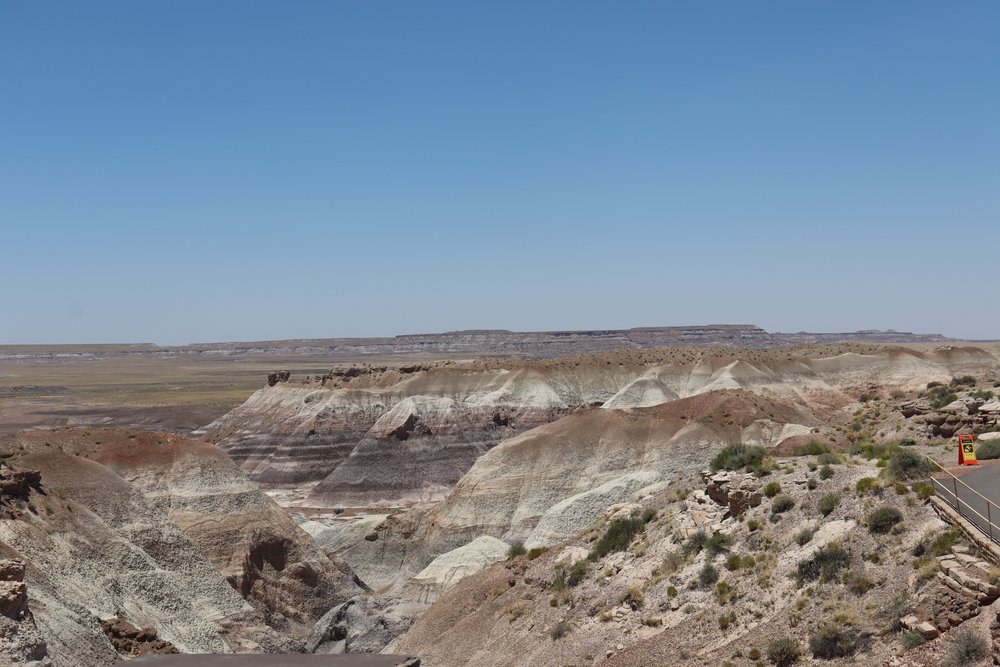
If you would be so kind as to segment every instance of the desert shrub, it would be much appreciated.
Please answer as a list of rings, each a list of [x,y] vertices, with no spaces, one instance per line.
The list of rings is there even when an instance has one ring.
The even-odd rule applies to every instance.
[[[707,535],[702,529],[694,533],[687,539],[682,547],[683,552],[687,555],[693,555],[699,553],[704,547],[708,539]]]
[[[917,444],[916,440],[911,438],[904,438],[899,440],[899,445],[905,447],[911,447]]]
[[[522,603],[517,604],[506,610],[505,615],[510,623],[512,623],[524,615],[528,608]]]
[[[987,390],[979,390],[972,394],[973,398],[986,401],[990,400],[994,398],[994,392]]]
[[[919,483],[913,487],[916,492],[919,499],[922,500],[927,500],[931,496],[935,494],[934,488],[931,484],[923,483]]]
[[[632,516],[627,518],[620,518],[611,522],[605,532],[592,548],[588,557],[591,561],[595,561],[611,552],[622,551],[628,548],[635,535],[643,531],[645,524],[640,516]]]
[[[911,489],[906,484],[900,483],[895,483],[895,491],[897,495],[907,495]]]
[[[840,496],[835,493],[830,493],[820,498],[817,503],[817,509],[824,517],[829,515],[840,504]]]
[[[621,602],[629,606],[632,610],[637,610],[643,607],[644,601],[644,596],[641,589],[637,586],[633,585],[627,589],[626,593],[622,597]]]
[[[809,461],[807,464],[807,468],[811,471],[815,471],[818,467],[817,463],[814,461]]]
[[[725,561],[725,567],[730,571],[735,571],[741,568],[742,562],[742,558],[737,554],[730,554]]]
[[[795,540],[798,545],[802,546],[808,543],[813,537],[815,533],[815,530],[811,528],[805,528],[795,535]]]
[[[928,393],[928,397],[934,409],[939,409],[951,403],[957,399],[957,395],[948,387],[941,385],[929,389]]]
[[[747,520],[747,527],[749,532],[753,532],[759,529],[760,525],[758,521],[754,519]]]
[[[671,585],[666,588],[666,593],[669,598],[673,598],[677,596],[678,592],[677,587]]]
[[[710,563],[705,563],[698,576],[698,582],[701,588],[708,588],[717,582],[719,578],[718,570]]]
[[[1000,440],[991,440],[978,444],[976,450],[977,458],[985,460],[1000,458]]]
[[[554,573],[555,571],[554,577],[550,585],[553,590],[558,591],[564,590],[566,586],[566,572],[565,568],[561,563],[555,567]]]
[[[707,553],[713,556],[728,550],[733,541],[730,536],[720,532],[716,532],[706,541],[704,547]]]
[[[537,558],[543,554],[547,549],[543,547],[536,547],[528,550],[527,555],[528,560],[533,560]]]
[[[884,506],[877,509],[868,516],[866,523],[871,533],[880,534],[888,533],[896,524],[900,523],[903,519],[901,512],[897,509],[892,507]]]
[[[952,527],[933,536],[929,534],[924,536],[915,546],[913,550],[913,556],[921,557],[929,554],[936,557],[945,555],[950,553],[958,538],[958,532]]]
[[[828,582],[836,577],[840,570],[848,566],[852,560],[849,552],[836,544],[830,544],[816,551],[811,558],[799,562],[797,566],[797,578],[799,585],[819,579],[824,582]]]
[[[877,479],[872,477],[863,477],[856,482],[855,488],[858,495],[861,495],[868,492],[879,484],[878,483]]]
[[[968,628],[960,628],[956,632],[953,640],[948,649],[948,664],[954,667],[963,667],[980,662],[990,656],[990,644],[983,636]]]
[[[589,562],[586,560],[578,560],[569,569],[566,578],[566,584],[571,587],[574,587],[584,581],[589,571]]]
[[[751,466],[758,467],[765,457],[765,450],[757,446],[741,444],[725,447],[711,460],[710,465],[711,470],[716,471],[721,469],[730,470],[738,470]]]
[[[662,624],[662,619],[655,617],[643,617],[641,620],[642,625],[649,627],[660,627]]]
[[[776,667],[789,667],[799,660],[800,654],[800,650],[798,642],[792,638],[782,638],[771,641],[767,649],[767,654],[769,662]]]
[[[812,441],[800,447],[797,452],[797,456],[816,455],[826,454],[830,452],[830,448],[825,444],[820,442]]]
[[[850,571],[844,578],[844,585],[853,593],[860,596],[863,595],[874,587],[874,583],[866,577],[864,573],[860,571]]]
[[[976,378],[970,375],[963,376],[953,377],[949,385],[956,387],[967,386],[971,387],[975,386],[977,382]]]
[[[820,468],[819,472],[819,476],[821,480],[826,480],[834,476],[834,471],[830,465],[825,465]]]
[[[570,629],[570,625],[565,621],[560,621],[549,631],[550,638],[555,641],[560,639],[569,633]]]
[[[763,492],[766,497],[772,498],[781,492],[781,486],[779,482],[775,481],[770,481],[764,488]]]
[[[719,617],[718,621],[720,630],[727,630],[732,621],[731,614],[724,614]]]
[[[676,572],[683,566],[685,558],[680,552],[672,551],[667,553],[662,562],[660,568],[660,572],[663,574],[670,574]]]
[[[641,518],[643,522],[648,524],[655,519],[657,515],[657,511],[652,508],[645,508],[641,514]]]
[[[510,545],[508,549],[507,554],[508,559],[514,558],[518,556],[525,555],[527,552],[522,541],[516,541]]]
[[[890,459],[887,468],[887,472],[892,479],[902,481],[926,478],[929,474],[931,470],[931,465],[926,458],[915,452],[908,450],[900,450],[893,455]]]
[[[902,633],[900,640],[904,650],[910,650],[921,645],[927,641],[925,637],[919,632],[909,630]]]
[[[820,455],[817,459],[817,462],[821,465],[835,465],[843,463],[843,457],[835,453],[829,452]]]
[[[929,390],[934,388],[937,387],[943,386],[943,383],[936,381],[932,381],[927,383],[926,388]]]
[[[830,659],[851,656],[857,651],[857,634],[848,628],[831,623],[826,623],[810,636],[809,643],[810,649],[815,658]]]
[[[788,494],[780,494],[773,499],[771,505],[771,510],[773,514],[778,514],[786,512],[795,506],[794,500]]]
[[[815,478],[811,477],[807,479],[807,490],[815,490],[818,486],[818,482]]]
[[[744,569],[748,569],[753,568],[756,562],[753,556],[748,554],[742,557],[741,567]]]
[[[893,455],[901,449],[900,445],[896,443],[859,442],[852,446],[851,453],[862,456],[870,460],[875,459],[882,461],[888,460]]]

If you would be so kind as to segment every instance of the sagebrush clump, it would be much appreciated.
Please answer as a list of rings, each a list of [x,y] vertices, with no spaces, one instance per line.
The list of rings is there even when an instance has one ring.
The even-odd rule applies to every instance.
[[[892,507],[884,506],[874,511],[867,519],[866,523],[871,533],[880,534],[887,534],[892,528],[903,520],[902,513],[897,509]]]
[[[616,519],[609,524],[605,532],[592,548],[587,559],[595,561],[612,552],[625,550],[637,534],[645,530],[645,523],[640,516],[635,515],[628,518]]]
[[[797,579],[800,586],[804,584],[818,579],[823,582],[827,582],[833,580],[841,570],[849,566],[851,562],[851,554],[842,547],[836,544],[830,544],[816,551],[811,558],[799,562],[797,568]]]
[[[774,640],[768,645],[767,652],[768,660],[776,667],[789,667],[798,661],[800,656],[800,650],[798,642],[794,639],[788,637]]]
[[[738,444],[725,448],[716,455],[709,464],[712,471],[717,471],[721,469],[730,470],[737,470],[749,467],[757,467],[763,462],[765,455],[765,450],[761,447],[750,445]]]

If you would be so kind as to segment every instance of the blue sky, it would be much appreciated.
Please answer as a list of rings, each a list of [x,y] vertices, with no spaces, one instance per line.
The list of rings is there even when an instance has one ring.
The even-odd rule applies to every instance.
[[[0,287],[0,343],[141,341],[158,343],[396,334],[469,328],[554,329],[745,322],[780,331],[891,328],[1000,339],[1000,311],[993,296],[1000,236],[1000,3],[992,2],[509,2],[23,2],[0,0],[0,240],[5,278]]]

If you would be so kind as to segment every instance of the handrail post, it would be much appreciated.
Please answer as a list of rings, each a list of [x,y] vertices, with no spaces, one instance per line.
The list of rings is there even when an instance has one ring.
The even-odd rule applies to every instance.
[[[960,501],[958,493],[957,481],[957,477],[953,477],[953,481],[954,493],[956,501],[956,511],[961,515],[961,508]]]
[[[993,525],[991,519],[991,509],[990,507],[992,503],[989,501],[987,501],[987,507],[988,517],[987,515],[988,522],[989,536],[991,541],[993,540],[992,529]]]

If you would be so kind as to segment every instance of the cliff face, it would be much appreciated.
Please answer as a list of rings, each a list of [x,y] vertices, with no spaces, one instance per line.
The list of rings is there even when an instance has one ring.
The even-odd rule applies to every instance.
[[[0,448],[20,464],[41,472],[41,483],[27,495],[22,510],[0,519],[0,552],[27,564],[25,578],[34,618],[53,665],[110,664],[119,660],[116,647],[135,638],[112,636],[107,628],[149,628],[153,639],[185,653],[280,652],[300,650],[315,621],[332,606],[361,590],[346,566],[323,553],[275,504],[258,491],[215,447],[164,433],[95,429],[26,432],[1,438]]]
[[[569,415],[599,407],[618,410],[648,407],[717,390],[744,389],[823,415],[850,403],[873,386],[915,391],[931,380],[946,381],[956,374],[998,368],[997,358],[978,348],[941,348],[927,353],[897,348],[834,347],[763,351],[678,350],[625,352],[545,361],[488,361],[438,364],[405,372],[389,369],[362,369],[336,379],[280,382],[256,392],[248,401],[201,431],[202,436],[222,446],[244,471],[267,488],[309,488],[311,504],[362,506],[442,499],[479,457],[502,441]]]

